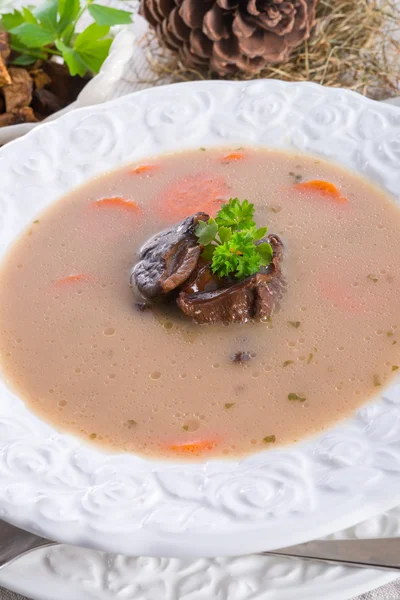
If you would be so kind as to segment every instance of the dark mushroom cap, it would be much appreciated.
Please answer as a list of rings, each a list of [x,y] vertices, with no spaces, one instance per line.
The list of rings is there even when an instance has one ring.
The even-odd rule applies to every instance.
[[[205,264],[200,263],[188,281],[184,284],[177,300],[179,308],[198,323],[217,322],[246,322],[252,319],[268,318],[271,314],[274,307],[281,297],[284,285],[281,268],[281,263],[283,256],[283,243],[277,235],[271,235],[259,242],[268,241],[273,249],[273,258],[270,265],[251,276],[239,281],[228,278],[218,279],[211,271],[209,263]]]
[[[135,285],[143,297],[153,300],[165,296],[183,284],[190,276],[196,267],[202,250],[195,235],[195,230],[199,220],[208,221],[209,217],[206,213],[197,213],[173,227],[158,234],[149,240],[140,250],[140,259],[133,269],[131,275],[131,286]]]

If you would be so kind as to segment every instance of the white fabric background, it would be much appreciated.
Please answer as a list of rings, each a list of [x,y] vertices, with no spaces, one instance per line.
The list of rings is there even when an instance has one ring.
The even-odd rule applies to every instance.
[[[138,19],[136,22],[136,27],[138,34],[139,43],[134,61],[129,72],[113,91],[110,95],[110,99],[118,97],[149,86],[148,84],[139,83],[139,81],[151,79],[151,73],[148,67],[146,58],[140,47],[140,37],[143,31],[144,24]],[[361,596],[353,600],[400,600],[400,578],[398,581]],[[24,0],[0,0],[0,10],[14,6],[38,3],[38,0],[27,2]],[[19,595],[4,589],[0,587],[0,600],[28,600]],[[118,0],[103,0],[103,4],[120,5]],[[137,0],[133,0],[125,5],[129,4],[133,7],[137,4]],[[400,107],[400,98],[396,100]]]

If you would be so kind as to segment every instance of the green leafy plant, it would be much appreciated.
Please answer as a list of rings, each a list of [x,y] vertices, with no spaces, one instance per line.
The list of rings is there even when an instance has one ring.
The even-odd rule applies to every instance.
[[[267,232],[267,226],[257,229],[254,219],[254,205],[245,200],[241,203],[236,197],[224,205],[217,214],[215,219],[211,218],[206,222],[200,221],[195,232],[199,242],[204,248],[202,255],[204,259],[211,262],[211,269],[218,277],[226,277],[233,274],[238,280],[254,274],[262,267],[270,264],[273,254],[271,245],[267,242],[260,242],[265,236]]]
[[[97,4],[92,0],[49,0],[35,9],[27,7],[1,15],[0,25],[11,34],[11,49],[18,53],[18,57],[14,59],[13,64],[20,65],[27,65],[32,64],[38,59],[46,60],[54,55],[62,57],[71,74],[83,76],[88,72],[97,73],[107,56],[112,42],[110,31],[111,26],[121,24],[128,24],[132,22],[132,16],[130,12]],[[94,22],[78,35],[76,32],[76,27],[85,10],[89,12]]]

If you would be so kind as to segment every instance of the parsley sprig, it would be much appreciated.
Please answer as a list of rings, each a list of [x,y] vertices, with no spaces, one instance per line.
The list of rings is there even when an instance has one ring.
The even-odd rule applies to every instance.
[[[18,57],[13,60],[13,64],[24,66],[32,64],[39,59],[46,60],[53,55],[62,57],[71,74],[83,76],[88,72],[97,73],[108,55],[112,41],[110,35],[110,27],[114,25],[132,23],[132,17],[130,12],[101,5],[89,0],[48,0],[34,10],[27,7],[1,15],[0,26],[11,34],[11,49],[19,53]],[[82,33],[76,34],[75,30],[78,22],[87,9],[94,21]]]
[[[200,221],[195,232],[199,242],[204,248],[202,255],[204,259],[211,262],[211,270],[219,277],[226,277],[233,274],[238,280],[254,274],[262,267],[270,264],[273,254],[271,245],[267,242],[256,243],[263,239],[267,233],[268,227],[257,228],[254,219],[254,205],[245,200],[241,203],[238,198],[234,198],[224,205],[217,214],[215,219],[211,218],[206,222]]]

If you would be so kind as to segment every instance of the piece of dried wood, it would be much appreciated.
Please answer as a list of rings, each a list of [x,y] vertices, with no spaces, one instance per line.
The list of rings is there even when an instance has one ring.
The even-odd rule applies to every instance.
[[[12,81],[10,85],[4,86],[3,90],[6,107],[6,112],[10,113],[17,108],[28,107],[32,101],[33,81],[26,69],[14,67],[10,67],[8,71]]]
[[[31,107],[23,107],[12,110],[13,111],[0,114],[0,128],[11,125],[15,125],[25,123],[38,122],[33,111]]]
[[[9,57],[11,52],[10,41],[10,36],[8,32],[4,31],[0,31],[0,55],[1,57],[4,61],[6,63]]]
[[[12,82],[11,78],[1,54],[0,55],[0,87],[11,84]]]
[[[63,105],[58,97],[54,93],[49,90],[45,89],[38,89],[33,92],[32,106],[35,111],[36,112],[45,117],[57,112],[63,108]]]
[[[29,72],[33,80],[35,89],[40,90],[48,86],[51,82],[52,81],[50,77],[43,69],[39,68],[37,69],[30,69],[30,71]]]

